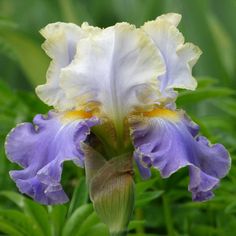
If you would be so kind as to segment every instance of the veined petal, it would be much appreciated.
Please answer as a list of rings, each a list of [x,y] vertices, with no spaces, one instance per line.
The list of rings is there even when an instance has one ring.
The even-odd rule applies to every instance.
[[[144,113],[142,117],[132,117],[130,120],[132,133],[131,133],[136,151],[136,155],[138,155],[141,163],[146,167],[152,166],[160,171],[162,177],[166,178],[168,177],[182,167],[189,166],[190,174],[190,180],[189,189],[192,193],[193,200],[202,201],[209,199],[213,196],[212,190],[216,188],[221,178],[223,178],[227,173],[230,167],[230,158],[228,153],[224,146],[220,144],[211,145],[205,137],[197,136],[198,132],[198,126],[194,123],[182,112],[177,112],[164,109],[156,109],[158,110],[148,113]]]
[[[184,44],[184,38],[183,36],[176,27],[181,19],[180,15],[172,13],[158,17],[155,21],[150,21],[146,23],[141,27],[151,38],[156,46],[160,50],[166,66],[166,71],[163,75],[158,78],[161,84],[162,100],[170,98],[170,99],[174,99],[176,96],[173,97],[173,88],[180,88],[192,90],[196,88],[197,84],[196,80],[192,76],[192,68],[198,59],[201,54],[201,50],[196,46],[190,43]]]
[[[52,60],[50,64],[49,68],[47,72],[47,80],[46,84],[38,86],[36,89],[36,93],[40,98],[43,101],[47,104],[63,110],[70,108],[71,101],[65,97],[65,93],[61,88],[59,84],[60,79],[61,69],[69,65],[75,57],[77,45],[78,41],[83,38],[100,30],[99,28],[93,27],[85,23],[80,27],[74,24],[70,23],[66,23],[57,22],[48,25],[40,31],[40,32],[46,40],[42,46],[45,51]]]
[[[90,118],[84,119],[80,116],[67,113],[61,113],[49,112],[48,116],[39,115],[35,116],[33,123],[24,123],[19,125],[11,131],[6,140],[6,154],[11,161],[20,165],[24,169],[11,171],[10,174],[12,178],[16,183],[20,191],[30,196],[35,200],[43,204],[57,204],[66,202],[68,199],[60,184],[63,162],[68,160],[72,160],[78,165],[83,166],[84,162],[84,156],[81,148],[81,144],[86,138],[90,131],[90,127],[98,124],[98,120],[95,118]]]
[[[78,44],[78,51],[75,59],[67,68],[63,69],[61,84],[66,93],[67,97],[72,100],[75,107],[92,104],[99,104],[100,112],[114,120],[122,120],[127,113],[131,112],[137,107],[143,107],[153,105],[157,98],[158,90],[158,81],[155,79],[164,72],[165,68],[161,57],[158,50],[143,31],[127,23],[121,23],[105,29],[93,36],[82,40]]]

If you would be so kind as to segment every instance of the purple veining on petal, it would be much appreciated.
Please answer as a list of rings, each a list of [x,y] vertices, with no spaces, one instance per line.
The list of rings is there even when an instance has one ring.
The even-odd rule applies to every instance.
[[[151,165],[159,170],[163,178],[168,177],[179,169],[185,166],[189,166],[190,176],[189,191],[191,191],[193,200],[198,201],[204,201],[213,197],[212,191],[218,186],[220,179],[224,177],[227,174],[230,167],[230,158],[228,153],[224,146],[220,144],[211,145],[205,137],[197,135],[199,131],[199,127],[186,116],[179,112],[175,114],[180,118],[176,120],[162,117],[151,117],[139,118],[130,120],[132,129],[132,137],[137,154],[135,154],[137,160],[137,155],[140,159],[138,163],[144,163],[145,166]]]
[[[55,112],[49,112],[47,117],[40,115],[36,115],[34,119],[33,124],[29,123],[24,123],[19,125],[11,131],[7,138],[6,145],[6,154],[11,161],[18,164],[24,168],[21,170],[15,170],[10,172],[11,177],[16,183],[20,191],[30,196],[37,201],[43,204],[60,204],[66,202],[68,199],[60,184],[63,162],[67,160],[71,160],[78,165],[83,166],[84,162],[84,157],[80,145],[86,138],[90,131],[90,127],[98,124],[98,119],[94,118],[82,120],[73,120],[69,122],[63,123],[61,119],[62,115]]]

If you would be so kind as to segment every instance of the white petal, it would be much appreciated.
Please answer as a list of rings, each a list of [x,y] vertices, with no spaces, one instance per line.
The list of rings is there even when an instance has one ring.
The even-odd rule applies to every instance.
[[[161,57],[158,50],[144,32],[127,23],[121,23],[111,27],[107,28],[92,37],[81,40],[78,45],[78,51],[76,55],[76,59],[68,67],[63,70],[61,85],[65,91],[67,96],[74,101],[73,103],[75,107],[92,103],[100,104],[100,111],[111,119],[122,121],[126,114],[133,111],[136,107],[145,106],[150,106],[156,98],[158,91],[158,82],[157,77],[164,73],[165,68]]]
[[[46,40],[42,46],[45,51],[52,60],[50,64],[49,68],[47,72],[47,80],[46,84],[38,86],[36,89],[36,91],[41,100],[45,102],[46,104],[51,105],[57,108],[64,107],[69,105],[71,101],[65,97],[65,93],[60,87],[59,85],[61,69],[69,65],[74,58],[76,51],[77,44],[80,39],[85,37],[93,31],[97,31],[99,29],[89,26],[88,24],[84,23],[81,28],[75,24],[69,23],[61,23],[59,22],[57,23],[50,24],[43,28],[40,32]]]
[[[188,43],[184,44],[184,38],[183,36],[176,27],[180,19],[179,15],[175,15],[170,14],[159,17],[154,21],[150,21],[144,24],[142,28],[152,39],[155,44],[159,49],[165,62],[166,66],[166,73],[159,78],[161,85],[161,93],[168,97],[168,93],[173,93],[173,88],[181,88],[193,90],[196,88],[197,84],[196,80],[192,76],[192,66],[195,64],[201,53],[200,49],[194,45]]]
[[[180,14],[174,13],[168,13],[157,17],[156,20],[159,20],[157,21],[161,20],[166,21],[173,25],[177,27],[181,20],[182,16]]]

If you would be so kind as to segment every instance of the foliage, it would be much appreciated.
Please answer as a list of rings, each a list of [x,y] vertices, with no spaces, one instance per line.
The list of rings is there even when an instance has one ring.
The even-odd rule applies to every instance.
[[[166,12],[178,12],[184,15],[180,27],[187,39],[202,48],[203,54],[194,71],[199,83],[198,90],[193,92],[185,91],[180,91],[180,96],[177,101],[179,107],[185,109],[194,120],[201,125],[201,132],[213,142],[221,142],[229,149],[232,157],[232,168],[229,176],[222,181],[220,188],[215,191],[216,196],[212,201],[205,203],[193,203],[187,190],[188,174],[185,168],[166,180],[162,180],[157,171],[153,171],[153,178],[143,182],[137,172],[135,177],[136,185],[136,206],[133,218],[129,226],[130,234],[138,236],[145,235],[202,235],[211,236],[234,235],[236,230],[236,201],[235,197],[236,189],[236,151],[235,147],[236,139],[236,98],[235,94],[236,48],[234,43],[236,39],[235,20],[236,4],[235,0],[222,1],[218,0],[193,1],[185,0],[113,0],[109,1],[103,0],[0,0],[0,149],[0,235],[18,236],[33,235],[39,236],[96,235],[108,235],[107,229],[95,214],[89,201],[83,171],[66,162],[63,177],[63,184],[72,199],[69,204],[50,207],[44,207],[17,193],[14,183],[9,179],[8,171],[14,167],[5,157],[3,146],[6,134],[19,122],[31,121],[33,116],[38,113],[45,113],[48,109],[36,96],[34,92],[35,85],[43,83],[49,60],[39,46],[43,40],[37,31],[50,22],[61,21],[71,21],[79,24],[84,21],[100,26],[106,26],[111,25],[118,21],[127,21],[139,25],[146,21]]]

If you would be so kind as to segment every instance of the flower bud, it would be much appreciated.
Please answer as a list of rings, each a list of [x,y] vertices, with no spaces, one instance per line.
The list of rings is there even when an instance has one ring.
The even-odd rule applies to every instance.
[[[100,218],[109,228],[111,235],[126,235],[127,227],[131,217],[133,211],[134,205],[134,186],[132,164],[132,157],[130,154],[126,154],[112,158],[111,160],[107,161],[98,153],[90,148],[86,148],[85,154],[86,154],[85,164],[87,180],[89,185],[90,197],[96,211]]]

